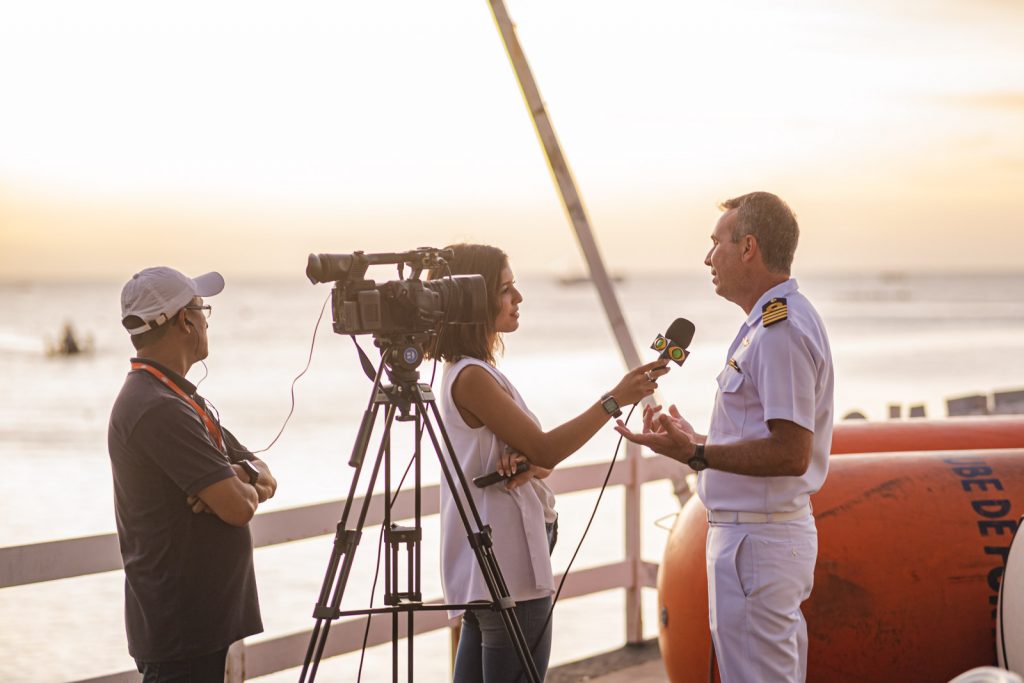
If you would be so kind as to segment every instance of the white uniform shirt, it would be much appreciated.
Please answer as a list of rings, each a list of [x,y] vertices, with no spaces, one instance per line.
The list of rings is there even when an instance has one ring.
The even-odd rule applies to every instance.
[[[718,377],[718,390],[706,445],[733,443],[770,437],[767,420],[786,419],[814,433],[810,465],[803,476],[754,477],[707,469],[698,476],[698,495],[708,510],[779,513],[796,511],[808,503],[810,495],[820,489],[827,474],[833,424],[833,367],[829,342],[822,320],[808,300],[800,293],[795,279],[790,279],[766,292],[754,307],[730,348],[724,368]],[[774,298],[786,298],[788,317],[767,327],[762,324],[762,307]]]
[[[520,408],[536,422],[536,417],[529,411],[517,390],[495,367],[476,359],[466,358],[454,363],[446,363],[443,370],[440,408],[457,460],[464,473],[482,521],[491,527],[494,553],[512,598],[518,602],[553,595],[554,585],[545,522],[555,521],[554,494],[542,480],[532,479],[530,484],[509,491],[500,483],[481,489],[472,484],[473,478],[495,471],[505,445],[486,425],[475,429],[466,424],[454,403],[451,391],[455,378],[468,365],[479,365],[491,373],[510,394]],[[446,481],[441,479],[441,540],[442,584],[446,602],[456,604],[491,599],[465,529]],[[449,610],[450,618],[461,614],[463,610]]]

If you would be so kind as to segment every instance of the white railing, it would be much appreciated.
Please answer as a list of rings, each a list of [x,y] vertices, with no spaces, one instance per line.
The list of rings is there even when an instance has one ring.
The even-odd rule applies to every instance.
[[[629,445],[626,459],[615,467],[608,486],[625,486],[625,560],[572,572],[564,586],[562,598],[571,598],[616,588],[626,589],[626,642],[635,643],[643,640],[640,597],[641,589],[656,587],[657,565],[640,558],[641,515],[640,510],[640,487],[647,482],[670,478],[679,466],[666,458],[642,458],[637,448]],[[116,533],[95,536],[0,548],[0,589],[123,569]],[[263,547],[335,533],[340,500],[325,503],[258,514],[251,524],[254,546]],[[308,630],[261,641],[252,645],[236,644],[229,655],[228,674],[233,683],[302,665],[312,630]],[[608,462],[560,468],[547,479],[557,494],[600,488],[608,471]],[[327,658],[355,651],[362,647],[365,620],[358,618],[333,623],[323,656]],[[442,611],[425,610],[416,614],[415,629],[416,634],[448,627],[447,615]],[[368,647],[385,643],[391,640],[391,620],[371,620]],[[79,680],[74,683],[138,683],[140,675],[133,670]],[[392,520],[407,519],[414,515],[412,492],[405,492],[398,497],[392,509]],[[439,486],[422,487],[422,516],[438,514]],[[383,523],[383,494],[373,495],[365,526]]]

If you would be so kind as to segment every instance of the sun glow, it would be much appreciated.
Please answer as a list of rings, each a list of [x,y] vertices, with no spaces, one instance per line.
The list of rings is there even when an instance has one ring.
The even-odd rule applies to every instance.
[[[233,268],[259,273],[292,271],[292,251],[400,248],[463,239],[503,243],[525,268],[562,268],[577,255],[487,3],[309,3],[296,7],[267,2],[177,3],[171,8],[110,1],[82,2],[7,3],[0,11],[0,222],[0,277],[32,277],[54,272],[117,276],[149,260],[156,244],[167,262],[193,259],[196,243]],[[772,189],[790,200],[805,226],[801,261],[815,267],[1017,267],[1024,242],[1018,195],[1024,181],[1024,8],[999,2],[907,4],[836,2],[641,3],[509,1],[509,9],[608,258],[614,268],[699,266],[718,200],[752,189]],[[970,237],[979,223],[1014,245],[994,252]],[[675,245],[652,255],[651,241]],[[231,250],[242,242],[249,247],[243,258]],[[542,238],[552,250],[532,248]]]

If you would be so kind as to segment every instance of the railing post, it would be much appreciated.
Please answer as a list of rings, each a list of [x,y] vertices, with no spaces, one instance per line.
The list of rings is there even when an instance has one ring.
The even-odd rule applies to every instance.
[[[244,640],[238,640],[229,647],[227,655],[225,675],[225,683],[243,683],[245,680],[245,645]]]
[[[644,472],[644,462],[637,447],[628,444],[624,461],[615,468],[610,485],[626,487],[625,558],[599,567],[578,570],[579,585],[569,584],[563,599],[623,588],[627,590],[627,642],[634,643],[642,639],[641,605],[640,596],[648,570],[641,557],[641,479],[653,476]],[[123,570],[116,533],[95,536],[0,548],[0,596],[4,588]],[[261,640],[249,648],[242,640],[229,647],[225,668],[225,683],[237,683],[300,666],[311,630]],[[296,508],[259,514],[253,523],[253,539],[258,549],[303,539],[321,537],[335,532],[337,507],[345,501],[335,500]],[[549,481],[558,494],[599,489],[607,474],[608,462],[558,468]],[[329,657],[358,651],[364,634],[363,620],[346,620],[338,624],[332,632],[337,642],[329,647]],[[76,683],[137,683],[140,677],[134,666],[130,669],[102,675],[70,679]],[[432,485],[423,500],[427,516],[438,514],[438,485]],[[383,520],[383,494],[376,494],[370,507],[368,523],[376,524]],[[410,497],[399,499],[393,511],[393,519],[405,519],[414,515]],[[446,620],[439,619],[424,628],[422,632],[444,628]],[[388,643],[387,634],[371,634],[371,644]],[[452,631],[452,647],[458,642],[456,632]],[[250,648],[253,652],[253,661],[247,661]],[[1019,440],[1020,428],[1011,435]]]
[[[626,560],[630,567],[628,584],[625,588],[626,592],[626,642],[632,644],[643,642],[641,563],[642,559],[641,527],[642,523],[641,492],[642,484],[639,470],[642,458],[640,445],[627,441],[626,450],[626,463],[630,478],[625,485],[625,499],[624,506],[625,522],[624,527]]]

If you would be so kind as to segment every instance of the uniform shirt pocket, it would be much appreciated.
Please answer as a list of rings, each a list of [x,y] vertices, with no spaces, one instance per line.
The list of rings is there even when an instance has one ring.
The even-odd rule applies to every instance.
[[[738,392],[742,385],[744,380],[743,373],[728,365],[719,375],[717,379],[719,387],[723,394],[729,394]]]
[[[741,391],[745,382],[743,373],[727,365],[717,378],[719,389],[719,395],[714,410],[712,422],[712,429],[715,433],[741,436],[745,421],[746,413],[745,401]]]

